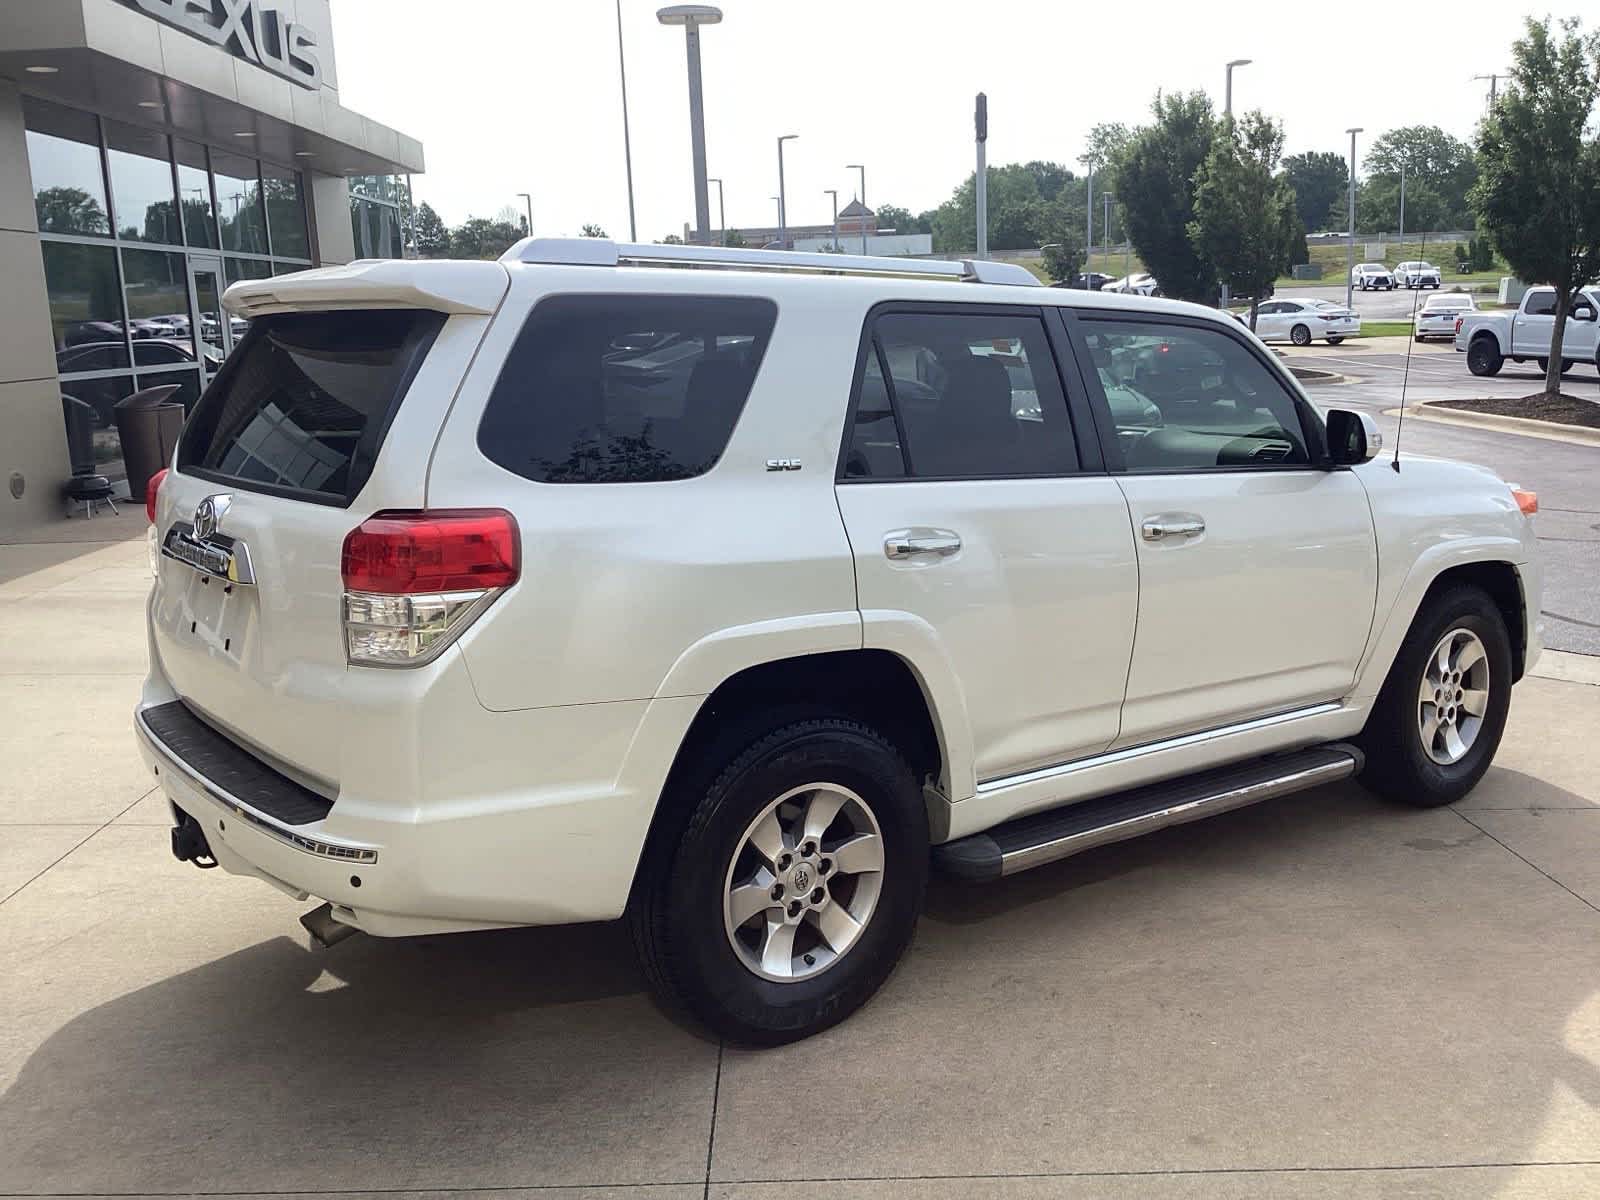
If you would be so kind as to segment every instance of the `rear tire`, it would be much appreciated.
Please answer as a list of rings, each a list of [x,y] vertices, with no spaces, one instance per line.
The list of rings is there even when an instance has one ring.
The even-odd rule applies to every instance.
[[[1343,335],[1333,335],[1327,337],[1326,341],[1328,345],[1337,345],[1341,343],[1345,340]]]
[[[1450,804],[1466,795],[1487,770],[1503,735],[1512,687],[1511,643],[1501,612],[1487,593],[1470,584],[1445,587],[1425,600],[1397,654],[1359,740],[1367,756],[1361,783],[1387,799],[1421,808]]]
[[[1294,345],[1303,347],[1311,344],[1312,338],[1308,327],[1298,323],[1291,329],[1290,340]]]
[[[1504,364],[1504,359],[1491,337],[1480,337],[1473,340],[1469,345],[1467,356],[1469,371],[1475,376],[1486,377],[1498,374]]]
[[[665,1002],[688,1010],[724,1039],[747,1044],[774,1045],[810,1036],[840,1021],[866,1002],[886,980],[910,940],[922,905],[928,872],[928,833],[923,799],[910,767],[883,735],[855,721],[826,717],[786,724],[738,749],[697,798],[681,833],[648,846],[628,918],[640,959],[651,985]]]

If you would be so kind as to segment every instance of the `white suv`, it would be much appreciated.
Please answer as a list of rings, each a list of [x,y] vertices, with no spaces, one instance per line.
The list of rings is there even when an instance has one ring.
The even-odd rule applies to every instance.
[[[170,471],[151,485],[150,670],[135,719],[144,757],[172,802],[174,853],[326,901],[305,922],[325,944],[354,929],[386,936],[629,917],[649,978],[724,1036],[758,1044],[802,1037],[846,1016],[884,981],[914,931],[931,859],[962,876],[990,880],[1115,840],[1353,774],[1398,801],[1434,806],[1466,794],[1491,762],[1516,682],[1536,655],[1540,581],[1526,495],[1473,466],[1426,459],[1380,460],[1370,417],[1315,410],[1277,359],[1228,316],[1189,304],[1037,287],[1010,266],[536,239],[494,263],[369,262],[234,285],[226,304],[251,327],[189,419]]]
[[[1394,272],[1394,280],[1399,286],[1411,289],[1433,288],[1438,289],[1442,282],[1439,268],[1425,261],[1407,261],[1398,264]]]
[[[1359,290],[1393,290],[1396,286],[1394,277],[1383,263],[1363,263],[1355,266],[1351,273],[1351,282]]]

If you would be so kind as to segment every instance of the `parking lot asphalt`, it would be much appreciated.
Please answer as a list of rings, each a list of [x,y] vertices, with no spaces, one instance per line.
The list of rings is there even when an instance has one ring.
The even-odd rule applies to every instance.
[[[1507,740],[1485,782],[1457,807],[1422,812],[1385,806],[1351,783],[1324,788],[1096,852],[983,888],[935,879],[913,948],[879,997],[840,1027],[802,1044],[763,1053],[723,1046],[653,1005],[616,925],[520,930],[398,941],[354,938],[330,951],[313,950],[295,920],[302,908],[262,883],[182,866],[168,855],[165,810],[137,758],[128,722],[143,667],[144,546],[128,542],[0,546],[0,743],[10,764],[0,812],[0,1194],[445,1196],[662,1198],[835,1196],[895,1200],[983,1197],[1567,1197],[1600,1195],[1600,676],[1594,660],[1557,656],[1517,688]]]
[[[1543,378],[1535,364],[1507,364],[1498,376],[1481,380],[1468,374],[1463,356],[1446,343],[1413,344],[1407,363],[1408,338],[1379,338],[1336,346],[1280,347],[1289,361],[1337,373],[1347,382],[1309,387],[1308,392],[1320,405],[1351,407],[1371,413],[1378,421],[1391,451],[1398,433],[1404,450],[1479,463],[1540,494],[1540,514],[1534,519],[1546,570],[1543,610],[1545,643],[1555,649],[1600,655],[1600,446],[1487,428],[1466,428],[1418,419],[1417,402],[1460,397],[1525,395],[1542,389]],[[1600,372],[1588,365],[1575,368],[1564,387],[1571,393],[1600,401]],[[1403,392],[1408,415],[1402,432],[1398,416]]]

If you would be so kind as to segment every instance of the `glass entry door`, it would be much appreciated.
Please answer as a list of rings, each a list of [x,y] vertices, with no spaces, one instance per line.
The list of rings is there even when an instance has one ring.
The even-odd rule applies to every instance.
[[[233,340],[231,327],[221,303],[222,294],[225,289],[221,258],[216,256],[190,254],[188,262],[197,350],[200,358],[202,389],[209,384],[232,348]]]

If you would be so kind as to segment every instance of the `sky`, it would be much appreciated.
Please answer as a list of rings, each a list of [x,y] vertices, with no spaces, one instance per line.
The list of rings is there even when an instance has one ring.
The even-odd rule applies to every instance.
[[[1360,147],[1389,127],[1430,123],[1468,139],[1485,106],[1487,84],[1471,76],[1505,69],[1525,15],[1547,12],[1519,1],[1463,0],[1444,5],[1348,0],[1323,5],[1272,0],[1135,0],[1097,4],[1055,0],[857,0],[852,4],[799,3],[794,0],[722,0],[723,22],[702,30],[708,175],[723,177],[729,227],[776,224],[777,135],[799,134],[785,149],[786,196],[791,224],[822,224],[830,219],[829,187],[839,189],[842,208],[859,188],[848,163],[865,163],[867,204],[892,203],[918,212],[943,202],[974,167],[972,101],[980,89],[989,95],[989,165],[1044,159],[1076,165],[1088,129],[1102,121],[1142,122],[1156,91],[1205,89],[1221,107],[1225,61],[1250,58],[1234,75],[1234,110],[1262,109],[1284,122],[1287,152],[1349,149],[1348,127],[1364,126]],[[342,104],[423,141],[429,170],[415,179],[416,194],[452,225],[532,198],[536,234],[575,234],[588,221],[625,240],[629,230],[614,0],[332,0],[337,67]],[[694,218],[684,34],[656,22],[656,0],[622,0],[638,238],[657,241]],[[718,225],[716,189],[712,184],[710,222]]]

